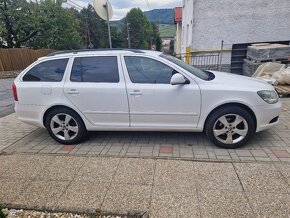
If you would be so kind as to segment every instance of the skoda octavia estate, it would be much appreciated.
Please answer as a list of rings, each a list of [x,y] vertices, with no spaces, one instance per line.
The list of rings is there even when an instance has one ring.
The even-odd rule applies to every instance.
[[[266,82],[260,80],[222,72],[202,71],[175,58],[160,52],[140,50],[119,49],[103,50],[82,50],[57,52],[41,58],[24,70],[14,81],[13,90],[15,101],[15,110],[19,120],[47,129],[48,133],[58,142],[64,144],[71,144],[80,142],[86,135],[87,131],[179,131],[204,132],[213,143],[224,148],[236,148],[246,143],[254,134],[278,124],[281,104],[274,88]]]

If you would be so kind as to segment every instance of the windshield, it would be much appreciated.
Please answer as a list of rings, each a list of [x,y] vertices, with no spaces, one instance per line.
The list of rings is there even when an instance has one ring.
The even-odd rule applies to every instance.
[[[159,56],[177,65],[186,70],[190,73],[199,78],[204,80],[208,80],[209,79],[209,75],[205,72],[190,65],[172,56],[164,54],[162,54]]]

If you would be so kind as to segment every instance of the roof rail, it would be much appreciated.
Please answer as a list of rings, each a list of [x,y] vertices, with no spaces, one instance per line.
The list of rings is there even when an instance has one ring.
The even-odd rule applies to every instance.
[[[47,56],[52,56],[62,54],[71,53],[78,54],[76,53],[86,52],[103,51],[130,51],[134,53],[144,53],[143,51],[136,49],[117,48],[109,49],[111,48],[104,48],[100,49],[86,49],[70,50],[66,50],[53,52],[48,54]]]

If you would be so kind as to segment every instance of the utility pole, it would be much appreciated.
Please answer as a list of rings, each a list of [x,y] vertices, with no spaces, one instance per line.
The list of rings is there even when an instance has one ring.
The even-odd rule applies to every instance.
[[[130,33],[130,23],[127,23],[127,27],[128,41],[128,48],[131,48],[131,44]]]

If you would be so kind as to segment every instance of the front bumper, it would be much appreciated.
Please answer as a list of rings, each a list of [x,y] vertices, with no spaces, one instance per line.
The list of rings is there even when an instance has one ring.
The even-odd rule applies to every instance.
[[[278,124],[279,123],[279,119],[275,119],[274,118],[279,117],[279,116],[281,112],[281,103],[280,101],[275,104],[269,104],[261,106],[257,106],[253,107],[253,109],[256,115],[257,121],[257,125],[256,132],[259,132],[265,130],[274,126]],[[274,122],[273,123],[273,119],[274,119]]]

